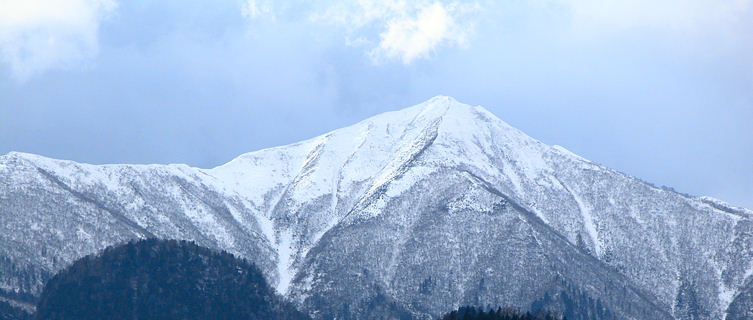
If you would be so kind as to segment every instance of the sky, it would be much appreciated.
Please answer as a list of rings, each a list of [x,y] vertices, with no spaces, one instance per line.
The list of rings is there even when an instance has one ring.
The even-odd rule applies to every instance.
[[[457,1],[421,0],[297,1],[233,0],[228,1],[0,0],[0,155],[14,150],[89,163],[182,163],[205,168],[217,166],[245,152],[296,142],[357,122],[372,115],[411,106],[437,95],[449,95],[466,104],[482,105],[503,120],[547,144],[557,144],[591,160],[658,185],[666,185],[685,193],[710,196],[753,209],[753,18],[753,0],[607,0]]]

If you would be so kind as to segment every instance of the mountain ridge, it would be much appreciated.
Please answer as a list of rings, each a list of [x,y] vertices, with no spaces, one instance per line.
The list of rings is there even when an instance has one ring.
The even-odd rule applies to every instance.
[[[48,157],[38,154],[19,151],[10,151],[5,154],[0,155],[0,157],[11,158],[23,158],[30,160],[49,162],[60,162],[90,167],[121,167],[126,166],[132,168],[184,168],[197,169],[203,171],[216,170],[229,165],[244,158],[255,154],[299,145],[316,140],[334,133],[341,130],[357,126],[372,121],[376,118],[398,113],[428,105],[432,107],[431,103],[441,99],[455,105],[462,104],[450,96],[438,95],[422,103],[415,106],[397,110],[389,111],[379,114],[345,127],[332,130],[318,136],[289,144],[264,148],[257,150],[243,153],[228,161],[219,165],[209,168],[188,165],[183,163],[147,163],[143,164],[121,163],[106,163],[100,164]],[[723,208],[718,210],[729,211],[734,211],[749,216],[753,215],[753,209],[749,209],[741,206],[737,206],[729,202],[706,195],[689,195],[685,193],[680,193],[689,197],[702,199],[705,202],[713,203]],[[560,145],[555,144],[548,146],[554,149],[574,158],[606,168],[604,165],[595,163],[591,160],[585,158]],[[495,116],[486,109],[479,105],[475,106],[463,105],[466,107],[477,109],[493,117],[519,133],[525,135],[523,132],[511,126]],[[637,179],[643,180],[638,177],[623,173],[627,176]],[[646,183],[654,186],[649,182],[644,182]],[[662,188],[653,186],[658,189]]]
[[[245,153],[222,165],[207,170],[178,164],[162,165],[89,165],[20,153],[0,155],[1,201],[0,215],[14,222],[4,226],[12,242],[30,250],[50,247],[62,261],[54,264],[51,257],[27,257],[20,249],[0,248],[0,257],[32,261],[30,269],[52,272],[76,257],[101,247],[113,237],[122,240],[153,235],[183,238],[259,260],[260,267],[278,292],[289,295],[305,304],[309,277],[318,268],[338,268],[321,257],[329,257],[340,249],[328,247],[334,240],[362,224],[383,219],[393,226],[377,236],[386,250],[373,261],[384,261],[382,269],[372,269],[374,280],[395,298],[403,294],[390,279],[400,278],[411,260],[401,255],[417,238],[438,236],[410,229],[437,218],[423,213],[434,212],[446,220],[459,211],[473,222],[479,214],[492,214],[492,221],[517,224],[515,217],[529,212],[568,243],[554,242],[550,248],[583,263],[585,258],[565,247],[574,246],[604,264],[595,268],[614,268],[640,290],[648,292],[661,308],[676,313],[677,298],[690,281],[702,287],[697,304],[712,318],[721,317],[753,270],[753,235],[752,212],[708,197],[691,197],[650,185],[638,179],[584,159],[562,147],[546,145],[505,123],[482,107],[467,106],[445,96],[439,96],[407,109],[385,113],[298,143]],[[44,276],[38,275],[27,286],[19,286],[13,272],[0,275],[3,288],[34,292]],[[57,229],[55,206],[64,203],[70,210],[71,231]],[[78,245],[74,250],[55,247],[40,226],[59,230],[61,241]],[[465,298],[446,289],[444,302]],[[25,244],[20,235],[29,231],[37,239]],[[41,199],[51,200],[30,209],[24,206]],[[32,218],[30,223],[17,219],[20,211]],[[449,180],[467,190],[447,187]],[[432,250],[455,251],[437,244]],[[105,230],[121,230],[108,237]],[[10,266],[24,266],[24,262],[11,262]],[[474,251],[488,250],[481,244]],[[502,277],[497,284],[509,283]]]

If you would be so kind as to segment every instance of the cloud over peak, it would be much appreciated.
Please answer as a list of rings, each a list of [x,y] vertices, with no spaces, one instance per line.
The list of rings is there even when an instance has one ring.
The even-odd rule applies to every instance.
[[[347,31],[348,44],[366,47],[368,56],[375,62],[383,62],[391,60],[398,60],[405,64],[409,64],[419,58],[427,58],[440,46],[463,46],[466,42],[466,38],[473,29],[473,22],[468,18],[470,14],[476,12],[479,7],[477,3],[468,3],[433,1],[405,1],[401,0],[385,1],[362,0],[332,5],[311,15],[314,22],[333,23]]]
[[[120,11],[124,16],[133,15],[125,8],[144,7],[142,13],[159,15],[157,26],[170,26],[170,32],[187,34],[191,32],[183,28],[206,13],[208,18],[223,16],[215,22],[204,24],[203,28],[231,29],[237,27],[232,22],[241,17],[251,32],[279,33],[282,26],[290,31],[303,33],[320,27],[321,38],[335,39],[330,46],[356,48],[377,65],[395,62],[408,65],[422,59],[437,57],[436,53],[448,48],[473,46],[485,37],[514,50],[516,45],[509,40],[524,33],[527,40],[547,46],[553,39],[540,39],[535,36],[551,31],[559,34],[554,39],[561,44],[571,40],[573,46],[612,39],[649,39],[662,36],[682,44],[701,44],[714,49],[726,44],[736,50],[753,48],[753,37],[749,31],[752,25],[748,18],[753,12],[753,0],[737,0],[722,2],[711,0],[669,0],[663,1],[639,0],[627,2],[615,0],[546,0],[524,1],[458,0],[378,0],[314,1],[237,0],[223,5],[209,2],[167,3],[121,3]],[[117,0],[0,0],[0,61],[11,77],[22,81],[49,70],[82,66],[98,55],[100,27],[105,18],[112,14],[118,6]],[[159,33],[143,32],[144,28],[131,28],[140,33],[128,39],[148,39]],[[149,28],[149,22],[144,22],[140,16],[128,16]],[[189,18],[189,23],[176,21]],[[120,30],[122,35],[132,32]]]
[[[465,42],[466,30],[457,24],[451,13],[440,1],[420,8],[415,17],[402,17],[391,20],[387,23],[385,31],[380,34],[380,41],[377,47],[370,51],[370,55],[374,60],[397,58],[401,59],[404,64],[408,64],[418,58],[426,57],[437,47],[442,44],[453,45],[461,45]]]
[[[241,13],[243,17],[249,20],[253,20],[261,17],[267,15],[272,15],[273,13],[271,5],[267,2],[260,1],[254,0],[245,0],[241,5]]]

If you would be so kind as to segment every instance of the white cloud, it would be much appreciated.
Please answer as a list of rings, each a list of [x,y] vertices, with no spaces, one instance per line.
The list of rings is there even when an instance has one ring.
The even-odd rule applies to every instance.
[[[116,3],[112,0],[0,0],[0,59],[9,66],[15,78],[22,81],[49,69],[66,67],[83,62],[95,56],[98,51],[98,30],[101,20],[115,9]]]
[[[480,8],[476,2],[468,3],[432,1],[376,0],[359,0],[334,5],[313,14],[311,19],[315,22],[333,23],[346,29],[346,43],[350,45],[368,46],[367,53],[376,62],[386,60],[399,59],[406,65],[420,58],[426,58],[440,46],[461,46],[465,44],[467,35],[472,31],[474,25],[469,16]]]
[[[402,59],[403,63],[408,64],[417,58],[425,57],[440,44],[444,42],[451,44],[463,44],[465,33],[457,27],[454,20],[440,2],[435,3],[421,9],[415,18],[407,17],[392,20],[387,23],[387,29],[380,34],[379,46],[369,53],[375,60],[381,57]]]
[[[241,11],[243,17],[249,20],[254,20],[263,16],[274,14],[271,6],[268,2],[264,1],[251,0],[247,0],[242,3]]]

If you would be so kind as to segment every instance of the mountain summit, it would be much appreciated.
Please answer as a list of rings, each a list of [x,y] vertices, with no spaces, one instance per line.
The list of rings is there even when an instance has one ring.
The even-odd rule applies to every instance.
[[[255,262],[275,288],[316,318],[394,316],[435,317],[463,305],[495,305],[564,310],[575,302],[592,315],[573,318],[612,317],[618,319],[743,319],[753,304],[753,213],[710,198],[688,196],[652,185],[581,158],[561,147],[546,145],[513,128],[483,108],[466,105],[440,95],[418,105],[397,111],[385,113],[306,141],[244,154],[217,168],[203,169],[180,165],[89,165],[18,153],[0,155],[0,287],[6,299],[22,304],[17,294],[38,295],[46,279],[76,259],[128,239],[150,237],[185,239],[238,254]]]

